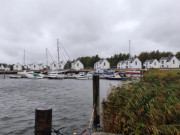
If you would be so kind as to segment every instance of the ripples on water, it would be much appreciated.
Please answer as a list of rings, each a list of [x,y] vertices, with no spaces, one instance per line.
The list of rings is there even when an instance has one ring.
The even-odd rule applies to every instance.
[[[2,75],[0,75],[0,134],[5,135],[5,134],[18,135],[34,135],[35,113],[35,108],[42,106],[51,107],[53,110],[52,127],[56,129],[63,127],[67,127],[62,130],[63,135],[70,135],[74,132],[80,134],[83,130],[88,128],[89,122],[91,115],[93,105],[92,104],[93,100],[92,99],[92,80],[76,80],[70,79],[58,80],[38,79],[40,80],[30,79],[10,79],[6,76],[4,80]],[[107,92],[110,88],[110,84],[116,86],[121,85],[121,81],[116,81],[100,80],[100,92],[101,100],[107,96]]]

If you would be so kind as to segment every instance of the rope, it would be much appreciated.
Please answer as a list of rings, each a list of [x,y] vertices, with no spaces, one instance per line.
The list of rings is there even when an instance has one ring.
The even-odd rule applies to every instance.
[[[52,133],[53,132],[57,135],[64,135],[59,131],[61,130],[66,127],[61,127],[63,128],[59,128],[58,130],[55,130],[53,127],[52,130],[36,130],[33,132],[40,133]]]
[[[61,127],[63,128],[58,128],[60,129],[56,130],[53,128],[52,127],[52,132],[56,133],[56,135],[63,135],[60,131],[60,130],[66,127]]]
[[[89,130],[90,129],[93,117],[95,108],[95,104],[92,111],[90,122],[89,126]]]

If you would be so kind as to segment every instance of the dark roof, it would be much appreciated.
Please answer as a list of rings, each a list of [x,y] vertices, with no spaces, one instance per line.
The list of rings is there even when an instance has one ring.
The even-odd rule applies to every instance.
[[[166,60],[167,62],[171,61],[171,59],[175,56],[170,56],[166,57],[161,57],[160,60]]]
[[[156,59],[151,59],[149,60],[144,61],[146,62],[150,62],[150,64]]]

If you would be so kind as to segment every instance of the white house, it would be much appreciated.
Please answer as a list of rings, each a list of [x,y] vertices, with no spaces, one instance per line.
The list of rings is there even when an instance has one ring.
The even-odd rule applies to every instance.
[[[94,69],[109,69],[110,67],[110,63],[105,59],[97,61],[94,65]]]
[[[39,65],[39,64],[35,62],[29,65],[28,66],[29,69],[32,70],[40,70]]]
[[[143,65],[145,68],[145,69],[152,68],[160,68],[160,62],[156,59],[152,59],[150,60],[146,60]]]
[[[22,70],[22,65],[18,63],[13,65],[13,70],[17,70],[18,71]]]
[[[125,69],[126,67],[126,61],[119,61],[117,65],[117,69]]]
[[[78,60],[72,63],[71,64],[71,69],[80,70],[80,69],[84,69],[84,65]]]
[[[160,68],[180,68],[179,61],[175,56],[170,56],[172,57],[162,57],[160,60],[160,65],[161,63]]]
[[[0,67],[0,70],[5,70],[4,66],[2,64]]]
[[[141,69],[142,68],[142,64],[140,60],[137,58],[130,58],[124,61],[119,61],[117,65],[117,68],[126,69]]]
[[[39,69],[42,70],[47,68],[46,65],[42,64],[37,64],[39,65]]]
[[[54,62],[50,64],[50,68],[51,70],[55,70],[64,69],[64,63],[62,62],[57,63],[59,62]]]

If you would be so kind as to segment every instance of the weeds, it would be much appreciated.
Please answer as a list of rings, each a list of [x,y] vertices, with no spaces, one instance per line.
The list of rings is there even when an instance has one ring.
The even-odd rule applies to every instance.
[[[151,70],[145,74],[143,80],[136,83],[132,83],[125,85],[120,88],[113,88],[112,92],[109,94],[106,101],[103,101],[103,121],[104,131],[107,132],[123,134],[180,134],[180,75],[174,71],[169,71]]]

